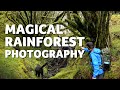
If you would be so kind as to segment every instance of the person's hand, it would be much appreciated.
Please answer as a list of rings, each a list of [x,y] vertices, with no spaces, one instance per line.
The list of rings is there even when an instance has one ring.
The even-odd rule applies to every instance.
[[[85,47],[81,47],[83,51],[84,48]]]
[[[85,47],[80,47],[80,50],[83,50],[84,48]]]

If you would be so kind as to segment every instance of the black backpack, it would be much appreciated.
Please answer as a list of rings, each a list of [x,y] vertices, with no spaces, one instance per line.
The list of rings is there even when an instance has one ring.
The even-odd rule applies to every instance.
[[[110,70],[111,60],[111,56],[110,49],[106,47],[107,48],[103,48],[101,51],[102,62],[102,66],[104,71],[109,71]]]

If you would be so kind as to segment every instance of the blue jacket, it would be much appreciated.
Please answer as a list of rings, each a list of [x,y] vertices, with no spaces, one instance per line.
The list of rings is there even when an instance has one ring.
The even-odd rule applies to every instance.
[[[97,78],[95,77],[98,76],[100,74],[104,73],[103,69],[100,68],[101,64],[102,66],[101,54],[100,56],[101,50],[97,48],[94,48],[91,52],[90,51],[88,48],[84,48],[85,52],[90,52],[89,56],[90,56],[91,61],[92,60],[91,64],[93,68],[93,78]]]

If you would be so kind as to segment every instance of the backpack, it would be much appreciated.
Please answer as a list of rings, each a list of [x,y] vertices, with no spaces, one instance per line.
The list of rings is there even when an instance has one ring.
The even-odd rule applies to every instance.
[[[103,48],[101,51],[102,62],[102,66],[104,71],[109,71],[110,69],[111,61],[111,57],[110,50],[106,47],[107,48]]]

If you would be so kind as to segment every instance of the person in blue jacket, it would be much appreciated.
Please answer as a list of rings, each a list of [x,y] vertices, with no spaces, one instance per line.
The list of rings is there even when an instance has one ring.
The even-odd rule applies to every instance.
[[[89,53],[90,60],[91,58],[91,63],[93,70],[92,80],[93,79],[103,79],[104,75],[104,72],[102,66],[101,54],[101,50],[99,48],[95,48],[93,43],[91,42],[87,42],[86,44],[87,48],[81,47],[81,49],[86,50],[84,51]]]

